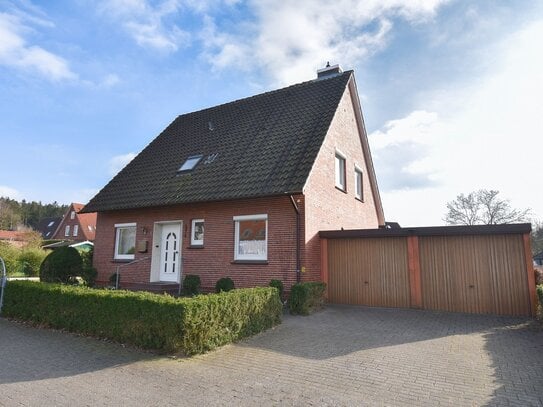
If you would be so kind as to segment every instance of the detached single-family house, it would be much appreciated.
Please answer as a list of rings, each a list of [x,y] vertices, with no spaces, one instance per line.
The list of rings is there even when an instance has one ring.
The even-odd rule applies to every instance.
[[[58,224],[57,228],[51,239],[56,239],[74,242],[94,241],[96,230],[96,213],[79,213],[83,207],[83,204],[79,203],[72,203],[65,214],[62,219]]]
[[[199,274],[204,289],[211,290],[219,278],[228,276],[234,280],[236,287],[267,285],[272,278],[282,280],[287,290],[297,281],[321,280],[319,230],[347,228],[378,228],[385,223],[353,71],[343,71],[337,65],[319,70],[317,79],[176,117],[172,123],[102,189],[85,207],[82,212],[98,212],[93,265],[98,269],[97,283],[105,283],[119,267],[122,288],[153,289],[165,283],[179,284],[186,274]]]

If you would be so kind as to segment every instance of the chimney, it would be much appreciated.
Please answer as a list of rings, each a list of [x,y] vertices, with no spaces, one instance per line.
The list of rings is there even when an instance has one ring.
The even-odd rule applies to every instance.
[[[327,64],[325,68],[318,69],[317,72],[317,77],[318,79],[337,75],[342,73],[342,71],[338,64],[332,66],[331,67],[329,62],[327,62]]]

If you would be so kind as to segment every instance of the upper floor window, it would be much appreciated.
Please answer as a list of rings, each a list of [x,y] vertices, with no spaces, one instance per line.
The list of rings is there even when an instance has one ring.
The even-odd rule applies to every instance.
[[[196,246],[202,246],[204,243],[204,219],[193,219],[192,221],[191,236],[191,245]]]
[[[354,179],[355,177],[355,197],[360,200],[363,201],[363,175],[362,170],[355,166]]]
[[[65,235],[66,237],[70,236],[70,225],[66,225],[65,228]]]
[[[72,220],[75,219],[75,211],[71,211],[70,215],[70,219]]]
[[[268,218],[267,214],[261,214],[259,215],[235,216],[233,219],[235,223],[235,260],[267,260],[267,236]]]
[[[115,227],[116,231],[115,238],[115,250],[114,257],[115,259],[128,260],[134,259],[135,248],[136,244],[136,223],[126,223],[124,224],[116,224]]]
[[[342,191],[346,191],[346,161],[345,156],[340,153],[336,150],[335,159],[335,186]]]
[[[78,236],[78,225],[74,225],[73,232],[73,236],[76,237]]]

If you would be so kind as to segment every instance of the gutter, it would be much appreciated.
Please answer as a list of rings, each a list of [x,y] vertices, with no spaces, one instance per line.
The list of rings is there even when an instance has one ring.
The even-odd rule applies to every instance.
[[[301,282],[301,247],[300,243],[301,231],[300,212],[299,208],[294,199],[292,195],[289,195],[292,204],[296,213],[296,279],[297,283]]]

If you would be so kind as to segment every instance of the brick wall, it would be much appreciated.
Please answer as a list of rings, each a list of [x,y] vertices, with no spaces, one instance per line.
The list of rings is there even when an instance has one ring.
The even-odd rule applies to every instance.
[[[178,220],[183,221],[182,242],[183,274],[199,274],[205,289],[212,290],[219,278],[228,276],[233,279],[237,287],[267,285],[272,278],[282,280],[288,290],[296,280],[295,270],[296,266],[296,221],[295,212],[289,196],[223,202],[106,212],[98,213],[97,226],[94,254],[94,265],[98,271],[98,283],[105,283],[120,263],[114,262],[115,224],[136,222],[136,241],[148,240],[148,253],[136,253],[135,259],[148,259],[121,268],[121,282],[133,282],[146,283],[150,281],[151,253],[153,246],[153,231],[155,222]],[[234,228],[233,215],[268,214],[268,264],[234,264]],[[205,222],[204,248],[190,248],[191,219],[203,218]],[[299,205],[303,206],[303,196],[298,196]]]
[[[319,230],[330,230],[368,228],[378,228],[378,219],[375,202],[372,196],[368,172],[364,156],[353,104],[351,90],[347,87],[331,124],[330,128],[305,187],[304,194],[306,198],[305,227],[306,258],[305,265],[307,271],[304,275],[305,280],[320,280],[320,242],[318,236]],[[335,187],[335,158],[336,148],[346,156],[346,193]],[[355,164],[363,170],[363,202],[355,198],[355,181],[354,176]]]

